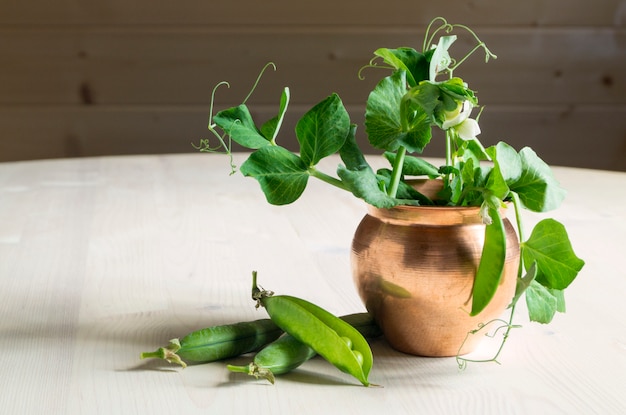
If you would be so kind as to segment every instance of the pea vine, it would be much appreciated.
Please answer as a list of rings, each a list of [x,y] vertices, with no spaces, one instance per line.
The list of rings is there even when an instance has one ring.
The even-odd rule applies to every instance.
[[[232,155],[233,141],[252,152],[239,169],[242,174],[257,179],[269,203],[279,205],[294,203],[304,191],[311,176],[346,191],[378,208],[390,208],[401,205],[480,206],[480,214],[485,225],[485,246],[475,277],[470,315],[477,315],[489,304],[499,285],[504,265],[506,242],[503,221],[499,211],[511,204],[514,208],[520,245],[521,258],[516,292],[510,307],[513,312],[517,301],[524,295],[531,321],[549,323],[557,312],[564,311],[564,291],[574,280],[585,263],[575,255],[564,226],[553,219],[544,219],[535,226],[529,238],[525,237],[520,211],[546,212],[557,208],[566,196],[548,165],[528,146],[518,151],[504,142],[485,147],[478,138],[481,133],[478,120],[484,107],[479,106],[477,95],[456,73],[469,56],[480,50],[485,53],[485,63],[496,57],[474,31],[464,25],[451,24],[439,16],[428,25],[421,52],[409,47],[376,49],[372,60],[357,72],[360,79],[367,68],[385,69],[389,74],[383,77],[369,94],[365,108],[365,131],[370,145],[382,153],[391,166],[374,171],[367,161],[355,138],[357,126],[353,123],[339,96],[333,93],[309,109],[296,124],[295,133],[300,148],[298,152],[291,152],[279,144],[278,137],[291,98],[288,86],[282,91],[277,115],[261,124],[255,122],[246,103],[268,68],[277,69],[272,62],[264,67],[249,93],[240,105],[213,113],[215,95],[218,88],[229,84],[221,81],[213,90],[208,128],[219,143],[214,147],[207,138],[195,147],[202,152],[223,152],[230,156],[231,174],[237,171]],[[434,128],[445,132],[445,164],[436,166],[419,157],[432,138]],[[409,185],[407,179],[416,177],[440,179],[444,186],[435,199],[430,199]],[[476,43],[459,61],[450,56],[450,48],[457,38],[455,30],[469,35]],[[342,161],[333,175],[320,171],[317,166],[321,159],[337,153]],[[505,340],[513,326],[511,319],[506,325]],[[470,116],[476,107],[479,111],[475,119]]]

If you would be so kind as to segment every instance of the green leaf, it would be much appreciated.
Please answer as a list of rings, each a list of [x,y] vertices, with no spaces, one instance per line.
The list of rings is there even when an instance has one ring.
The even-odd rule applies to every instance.
[[[402,47],[401,48],[393,49],[382,48],[375,51],[374,54],[382,58],[388,64],[397,70],[398,69],[408,72],[406,76],[408,85],[412,87],[417,85],[422,80],[428,79],[429,73],[429,61],[425,55],[416,51],[414,48]]]
[[[509,185],[518,181],[522,174],[522,162],[520,156],[514,148],[503,142],[499,142],[496,146],[488,147],[487,152],[494,162],[494,163],[498,165],[504,179]]]
[[[214,123],[225,131],[234,141],[243,146],[250,149],[257,149],[271,144],[269,140],[265,138],[257,128],[246,105],[241,105],[218,112],[213,118]]]
[[[446,111],[452,111],[456,109],[460,103],[467,100],[474,105],[478,103],[473,91],[469,89],[462,79],[455,77],[442,82],[435,83],[428,81],[424,81],[409,90],[404,99],[406,101],[415,104],[408,108],[413,111],[418,111],[418,106],[426,115],[429,123],[434,122],[441,128],[446,118]]]
[[[557,312],[564,313],[566,312],[566,308],[564,292],[563,290],[549,289],[549,290],[556,299],[557,301]]]
[[[509,308],[516,304],[519,299],[524,294],[531,284],[535,279],[537,275],[537,270],[536,263],[533,262],[531,266],[528,269],[525,276],[518,278],[516,284],[516,289],[514,297],[511,302]]]
[[[431,178],[435,178],[440,176],[438,168],[424,160],[420,158],[408,155],[406,155],[404,161],[402,169],[403,174],[409,176],[428,176]],[[396,153],[390,152],[385,152],[384,157],[393,165],[396,158]]]
[[[344,166],[340,165],[337,170],[337,174],[355,196],[362,199],[367,203],[378,208],[390,208],[398,205],[400,201],[391,197],[385,192],[380,189],[378,179],[375,173],[369,168],[365,168],[358,170],[350,170]]]
[[[484,173],[482,168],[474,158],[467,158],[465,162],[458,163],[461,173],[458,179],[461,184],[457,187],[462,191],[459,193],[453,193],[453,199],[450,199],[458,206],[477,206],[481,204],[484,198],[483,195],[486,191],[481,189],[484,187],[485,178],[483,177]]]
[[[366,130],[370,144],[376,148],[394,152],[402,145],[410,152],[421,152],[430,140],[432,135],[429,118],[418,106],[411,102],[403,99],[406,92],[406,71],[400,70],[380,81],[370,94],[367,101],[365,119]]]
[[[471,157],[475,159],[475,161],[490,160],[489,156],[477,137],[470,140],[465,140],[461,138],[457,135],[457,145],[459,148],[458,154],[461,154],[464,159]]]
[[[488,176],[486,187],[498,198],[503,201],[509,193],[509,189],[500,169],[500,165],[497,163],[495,163]]]
[[[460,175],[463,185],[464,186],[468,185],[473,186],[474,184],[475,171],[474,164],[474,159],[471,158],[464,162],[459,163],[459,166],[461,175]]]
[[[398,188],[396,195],[397,200],[412,201],[410,204],[419,205],[434,205],[435,203],[428,197],[424,195],[408,184],[402,181],[399,181]],[[380,181],[384,182],[386,188],[390,188],[392,172],[390,169],[379,169],[376,173],[380,183]],[[408,202],[404,202],[404,204],[409,204]]]
[[[444,186],[442,190],[438,192],[438,196],[440,199],[449,201],[451,205],[456,205],[462,194],[463,187],[463,183],[460,176],[460,172],[458,168],[457,169],[458,163],[457,166],[453,166],[445,165],[440,167],[439,170],[440,174],[445,175],[450,175],[452,179],[448,181],[444,180]]]
[[[521,201],[527,209],[537,212],[545,212],[557,208],[561,203],[565,196],[565,190],[561,188],[559,184],[554,177],[549,166],[542,160],[541,160],[531,148],[525,147],[519,153],[521,164],[521,174],[518,180],[513,183],[509,183],[510,189],[518,194]]]
[[[504,267],[506,256],[506,236],[503,221],[497,209],[489,207],[489,214],[493,222],[485,227],[485,239],[481,258],[475,278],[472,296],[472,309],[470,315],[474,316],[478,314],[486,307],[493,297],[498,288]]]
[[[477,106],[478,101],[474,93],[461,78],[454,77],[436,84],[440,90],[441,95],[440,99],[444,104],[444,109],[447,111],[451,111],[457,108],[458,103],[468,100],[473,106]]]
[[[300,157],[307,165],[312,166],[316,165],[321,159],[337,152],[343,145],[348,134],[350,126],[350,121],[349,116],[341,100],[337,94],[333,94],[309,110],[298,122],[296,126],[296,135],[300,145]]]
[[[541,323],[546,324],[551,322],[558,308],[558,302],[556,297],[545,287],[533,279],[526,291],[526,302],[530,320]]]
[[[402,71],[398,71],[392,75],[381,80],[375,88],[369,95],[366,106],[365,123],[366,131],[370,142],[374,147],[391,151],[396,150],[400,145],[397,141],[401,133],[402,127],[399,112],[401,100],[405,92],[406,72]]]
[[[254,177],[259,182],[268,202],[275,205],[282,205],[291,203],[298,199],[306,187],[309,175],[307,166],[298,156],[279,146],[268,146],[260,149],[251,154],[249,158],[241,165],[240,170],[244,176]]]
[[[417,86],[409,90],[405,99],[415,103],[430,117],[434,118],[434,115],[442,105],[440,98],[441,94],[441,91],[438,85],[430,82],[422,82]]]
[[[344,144],[340,150],[340,155],[346,166],[338,166],[337,173],[341,180],[354,195],[362,199],[369,204],[381,208],[387,208],[395,206],[403,202],[399,199],[393,198],[380,188],[380,178],[375,174],[363,155],[356,143],[355,138],[356,125],[353,125]],[[417,204],[417,202],[410,201],[406,201],[405,204]]]
[[[339,151],[339,154],[347,169],[352,170],[360,170],[368,168],[372,169],[367,162],[361,150],[357,144],[355,139],[356,125],[352,123],[347,137],[343,145]]]
[[[560,290],[565,289],[575,278],[584,265],[584,261],[576,256],[564,226],[560,223],[553,219],[544,219],[535,226],[529,239],[522,244],[523,259],[526,264],[537,263],[538,273],[537,279],[545,287]]]
[[[274,144],[279,131],[283,121],[288,106],[290,95],[289,87],[285,87],[281,96],[279,111],[278,115],[268,121],[261,127],[261,131],[265,138]]]

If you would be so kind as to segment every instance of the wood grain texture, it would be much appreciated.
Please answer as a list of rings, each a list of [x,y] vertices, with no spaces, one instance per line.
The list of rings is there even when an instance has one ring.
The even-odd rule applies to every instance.
[[[97,24],[120,25],[265,25],[274,26],[327,25],[350,26],[356,25],[381,26],[392,24],[399,26],[427,25],[433,17],[442,15],[450,20],[474,25],[567,26],[607,26],[625,24],[626,18],[623,0],[604,0],[589,7],[589,3],[564,0],[528,0],[522,3],[514,0],[479,0],[475,1],[449,0],[444,7],[435,2],[408,2],[401,0],[391,0],[366,4],[350,1],[339,2],[328,0],[309,2],[286,0],[275,0],[269,4],[251,0],[242,0],[234,4],[230,2],[183,0],[173,3],[166,2],[158,3],[140,1],[131,3],[121,0],[100,1],[96,0],[60,0],[53,3],[43,0],[30,1],[28,6],[16,1],[4,0],[0,24],[17,25],[89,25]]]
[[[254,319],[264,316],[249,297],[252,269],[259,270],[260,284],[277,292],[305,297],[337,314],[364,311],[350,278],[349,243],[366,206],[351,195],[312,179],[302,199],[290,206],[268,206],[254,179],[228,175],[228,158],[219,155],[184,155],[87,158],[0,163],[0,342],[3,370],[0,405],[6,413],[33,414],[192,414],[249,412],[314,414],[447,413],[481,414],[621,414],[626,407],[623,385],[626,381],[626,327],[623,319],[626,278],[621,262],[623,245],[613,242],[626,238],[623,192],[625,174],[556,167],[555,176],[569,192],[563,206],[549,215],[566,225],[576,252],[587,264],[567,293],[568,311],[548,326],[527,323],[522,304],[517,322],[524,326],[512,332],[499,364],[473,364],[460,373],[453,359],[418,358],[395,352],[382,338],[373,342],[374,366],[369,379],[383,388],[363,388],[319,357],[308,362],[292,373],[278,378],[276,385],[227,371],[224,361],[181,369],[163,362],[141,361],[138,353],[165,345],[168,340],[206,326]],[[332,173],[340,159],[324,159],[320,169]],[[615,202],[598,209],[597,202],[614,193]],[[486,355],[495,344],[487,338],[479,352]],[[369,158],[375,168],[386,164],[380,157]],[[228,362],[246,364],[251,355]],[[538,215],[527,215],[526,224],[531,225]],[[246,155],[236,154],[235,162],[240,165]]]
[[[345,103],[353,104],[364,102],[369,92],[380,78],[383,71],[372,69],[363,71],[364,81],[358,78],[358,71],[369,62],[377,48],[407,46],[422,50],[423,31],[412,30],[405,33],[373,33],[368,29],[349,31],[303,32],[266,29],[260,32],[217,33],[213,30],[155,30],[85,29],[8,31],[2,34],[7,41],[0,46],[2,74],[12,81],[0,84],[0,104],[105,105],[165,104],[172,105],[208,104],[213,86],[227,80],[232,88],[221,90],[218,98],[223,102],[238,103],[246,96],[260,71],[269,62],[275,62],[277,71],[267,71],[250,102],[276,104],[283,88],[288,85],[292,90],[292,102],[300,104],[314,103],[333,92],[339,93]],[[489,105],[514,104],[555,104],[566,103],[614,105],[624,103],[623,92],[626,88],[626,32],[591,28],[587,29],[487,29],[480,31],[481,37],[499,58],[486,64],[479,51],[457,71],[477,93],[482,103]],[[458,56],[472,48],[468,39],[462,37],[455,46]]]
[[[541,153],[560,164],[622,170],[626,159],[626,130],[623,126],[626,83],[626,0],[608,0],[598,3],[565,0],[499,1],[449,1],[444,9],[439,3],[392,1],[382,3],[278,1],[267,4],[249,0],[237,3],[187,0],[177,4],[144,2],[63,0],[54,4],[38,0],[26,3],[3,1],[0,19],[0,160],[11,160],[115,154],[181,152],[187,130],[197,139],[196,126],[205,122],[212,88],[222,80],[230,81],[230,89],[222,88],[217,96],[219,105],[236,105],[245,97],[261,68],[272,60],[279,70],[266,73],[250,103],[260,106],[257,113],[271,114],[285,85],[291,87],[294,112],[290,116],[293,124],[298,114],[332,92],[338,92],[347,106],[355,109],[354,118],[362,117],[365,99],[380,74],[377,70],[365,71],[365,81],[356,76],[378,47],[410,46],[420,49],[426,25],[436,14],[473,27],[499,58],[485,65],[480,55],[473,56],[458,72],[477,92],[481,103],[500,118],[483,126],[485,134],[504,136],[515,146],[526,145],[526,135],[542,145]],[[585,145],[566,149],[546,144],[556,142],[583,142],[592,135],[599,141],[598,156],[590,157]],[[593,124],[602,112],[617,116],[608,124]],[[468,39],[461,38],[454,47],[458,52],[469,47]],[[287,135],[288,147],[295,148],[295,140]],[[578,119],[573,121],[562,114],[574,114]]]

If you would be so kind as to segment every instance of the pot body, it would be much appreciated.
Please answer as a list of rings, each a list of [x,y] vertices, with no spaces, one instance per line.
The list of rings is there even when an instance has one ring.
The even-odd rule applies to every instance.
[[[515,291],[519,257],[519,245],[516,233],[509,220],[504,218],[507,240],[506,264],[497,292],[487,307],[478,316],[470,317],[473,282],[483,249],[485,226],[480,219],[478,207],[401,206],[390,209],[378,209],[370,206],[367,214],[360,223],[353,238],[351,260],[354,282],[367,309],[381,327],[387,340],[394,349],[411,354],[423,356],[453,356],[473,351],[482,336],[467,336],[470,331],[491,320],[500,317],[511,301]]]

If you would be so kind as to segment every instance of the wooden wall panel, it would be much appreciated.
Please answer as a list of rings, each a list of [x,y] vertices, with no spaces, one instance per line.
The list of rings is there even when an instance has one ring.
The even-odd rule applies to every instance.
[[[83,0],[33,1],[0,0],[0,161],[54,157],[193,151],[189,143],[205,136],[211,88],[221,80],[231,81],[231,89],[219,89],[218,106],[235,105],[246,95],[260,68],[268,61],[275,61],[279,70],[266,73],[250,103],[259,118],[269,118],[275,110],[282,86],[289,85],[292,91],[292,106],[286,128],[293,126],[300,113],[331,92],[338,92],[353,114],[354,121],[361,122],[365,100],[379,73],[369,70],[364,81],[357,80],[357,70],[369,60],[375,48],[410,45],[420,50],[425,25],[436,15],[445,15],[450,21],[471,25],[499,57],[487,65],[476,55],[458,72],[478,93],[481,103],[487,106],[480,121],[486,143],[502,138],[517,147],[530,144],[551,163],[626,171],[626,0],[607,0],[592,3],[580,0],[529,0],[524,2],[495,0],[450,0],[445,3],[396,0],[367,4],[350,0],[306,2],[280,0],[269,3],[250,0],[231,2],[182,0],[177,2]],[[282,138],[294,149],[295,139],[288,128]],[[468,46],[461,39],[456,47]],[[360,127],[359,140],[366,140]]]
[[[7,41],[0,46],[0,69],[10,82],[0,83],[0,104],[165,104],[202,104],[208,101],[212,86],[225,79],[232,85],[225,97],[231,103],[245,96],[261,68],[270,61],[277,65],[277,73],[268,72],[254,97],[255,102],[274,103],[285,85],[292,87],[292,99],[297,103],[316,102],[322,95],[337,91],[347,103],[361,103],[381,73],[376,70],[365,70],[365,82],[357,78],[358,70],[369,62],[378,47],[412,46],[420,51],[423,33],[396,34],[295,32],[283,39],[278,32],[269,30],[252,34],[231,34],[227,41],[209,31],[134,31],[71,30],[67,31],[10,31],[3,36]],[[623,102],[626,88],[626,30],[617,32],[598,29],[572,30],[523,30],[485,29],[480,36],[499,58],[486,64],[478,52],[456,72],[477,90],[484,104],[554,104],[575,102],[610,104]],[[465,39],[459,39],[456,49],[463,52],[471,47]]]
[[[393,30],[393,26],[427,25],[434,16],[445,16],[448,20],[472,25],[521,26],[541,26],[548,25],[571,26],[606,26],[624,24],[626,16],[622,0],[583,1],[579,0],[448,0],[444,2],[395,0],[375,2],[324,0],[311,1],[293,0],[273,0],[269,2],[254,0],[225,1],[209,0],[181,0],[165,2],[152,1],[104,0],[31,0],[27,2],[16,0],[1,0],[0,24],[37,25],[208,25],[239,26],[256,25],[267,26],[332,25],[343,26],[364,25],[385,26]]]

